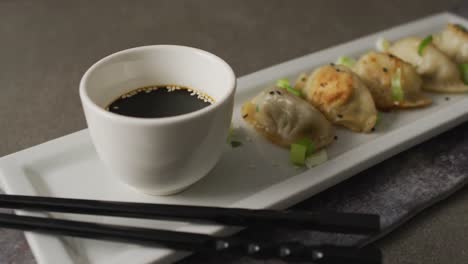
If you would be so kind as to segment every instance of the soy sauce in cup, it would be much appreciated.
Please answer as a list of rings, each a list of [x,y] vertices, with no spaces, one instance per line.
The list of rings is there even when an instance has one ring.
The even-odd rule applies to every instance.
[[[203,108],[208,106],[214,102],[212,98],[205,94],[197,90],[186,87],[174,85],[160,85],[158,86],[149,86],[136,89],[122,95],[111,103],[106,109],[111,112],[122,115],[134,117],[147,118],[157,118],[173,116],[189,113]]]

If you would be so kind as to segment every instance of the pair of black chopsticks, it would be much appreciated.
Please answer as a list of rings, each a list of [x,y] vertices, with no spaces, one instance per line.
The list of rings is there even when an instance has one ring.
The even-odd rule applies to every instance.
[[[264,210],[178,205],[119,202],[45,197],[12,195],[0,195],[0,208],[22,209],[27,210],[95,215],[153,219],[179,220],[205,222],[236,226],[260,228],[278,227],[355,234],[371,234],[380,230],[380,221],[378,215],[344,213]],[[288,261],[307,261],[311,263],[370,263],[381,263],[381,252],[375,248],[362,248],[327,246],[308,246],[298,243],[287,243],[251,241],[247,241],[231,237],[223,238],[200,234],[143,228],[122,226],[27,216],[20,216],[0,213],[0,227],[96,239],[129,242],[195,252],[227,253],[264,259],[273,258],[279,258]]]

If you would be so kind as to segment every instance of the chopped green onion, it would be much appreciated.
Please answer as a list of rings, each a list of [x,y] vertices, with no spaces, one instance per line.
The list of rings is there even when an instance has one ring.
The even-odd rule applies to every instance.
[[[432,42],[432,35],[430,35],[428,36],[421,41],[418,48],[418,53],[421,57],[423,54],[423,52],[426,47]]]
[[[300,91],[295,89],[291,87],[287,87],[286,90],[291,93],[299,97],[303,96],[302,95]]]
[[[302,145],[306,147],[306,156],[308,156],[315,152],[316,150],[316,148],[314,142],[308,138],[304,138],[294,143],[297,144]]]
[[[467,28],[460,24],[454,24],[454,26],[463,31],[466,32],[468,31]]]
[[[311,168],[319,165],[326,162],[328,159],[327,151],[324,149],[323,149],[319,151],[306,158],[305,163],[305,164],[307,168]]]
[[[234,148],[242,146],[242,142],[238,141],[233,141],[235,140],[231,141],[231,146]]]
[[[290,83],[289,80],[285,79],[281,79],[276,82],[276,86],[280,88],[285,89],[289,92],[299,97],[302,97],[302,95],[300,91],[293,88]]]
[[[277,81],[276,84],[279,87],[284,89],[291,88],[292,88],[291,84],[290,84],[289,80],[285,79],[281,79]]]
[[[383,114],[381,112],[377,112],[377,117],[375,125],[376,126],[381,122]]]
[[[463,63],[465,64],[460,64],[459,67],[461,75],[461,78],[466,85],[468,85],[468,63]]]
[[[226,141],[228,143],[230,143],[234,133],[234,129],[233,129],[232,125],[231,125],[228,131],[228,135]]]
[[[391,44],[389,41],[382,37],[381,37],[377,40],[376,45],[376,49],[381,52],[386,52],[390,48]]]
[[[403,100],[404,96],[404,94],[401,83],[401,70],[399,67],[396,72],[392,77],[391,81],[392,97],[394,101],[399,102]]]
[[[233,139],[236,137],[235,129],[231,122],[231,125],[228,131],[227,142],[227,144],[230,144],[232,148],[238,147],[242,145],[242,142]]]
[[[290,160],[293,164],[301,166],[305,164],[306,155],[307,151],[307,147],[303,145],[299,144],[291,144],[290,151]]]
[[[340,56],[336,62],[336,64],[341,65],[343,65],[350,68],[353,67],[353,66],[356,62],[357,61],[352,58],[344,56],[341,56],[341,58]]]

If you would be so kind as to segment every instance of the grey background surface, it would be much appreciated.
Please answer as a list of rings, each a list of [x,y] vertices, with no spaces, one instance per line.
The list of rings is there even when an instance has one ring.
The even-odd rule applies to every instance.
[[[135,46],[166,43],[188,45],[208,50],[226,59],[240,76],[271,65],[306,54],[433,13],[451,9],[468,17],[468,3],[454,0],[394,1],[223,1],[79,1],[28,1],[0,0],[0,137],[0,157],[84,128],[85,123],[78,97],[78,83],[83,72],[96,60],[115,51]],[[464,188],[450,198],[422,213],[378,243],[383,249],[386,263],[468,263],[468,189]],[[35,263],[21,232],[0,229],[0,263]]]

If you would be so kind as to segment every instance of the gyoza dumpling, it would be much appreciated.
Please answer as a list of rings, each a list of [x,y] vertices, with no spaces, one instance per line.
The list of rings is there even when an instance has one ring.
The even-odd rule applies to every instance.
[[[318,109],[333,123],[344,126],[356,132],[369,132],[374,128],[377,118],[377,111],[371,95],[368,89],[358,76],[347,67],[335,64],[320,67],[316,70],[308,77],[307,81],[302,90],[307,100]]]
[[[334,130],[332,125],[321,113],[308,103],[299,97],[288,92],[284,89],[274,87],[265,90],[249,101],[244,104],[241,111],[243,119],[255,128],[259,132],[272,142],[283,147],[288,147],[292,144],[307,137],[313,142],[316,149],[320,149],[331,143],[334,138]]]
[[[390,54],[377,52],[369,52],[361,57],[353,67],[354,71],[366,85],[371,93],[377,108],[384,111],[390,110],[396,108],[422,107],[431,104],[431,99],[424,95],[421,90],[422,80],[415,70],[413,66]],[[392,87],[392,79],[394,83],[399,81],[398,86]]]
[[[418,54],[418,49],[422,39],[416,37],[412,37],[400,40],[395,43],[389,48],[389,52],[416,67],[416,71],[423,77],[423,89],[436,92],[452,92],[450,93],[464,92],[468,91],[468,85],[466,85],[462,82],[460,73],[457,65],[453,62],[444,54],[430,43],[425,47],[422,53],[422,56]]]
[[[433,44],[457,63],[460,64],[464,63],[468,63],[468,31],[463,27],[459,25],[453,24],[449,24],[444,30],[437,34],[433,35]]]
[[[307,78],[308,78],[307,74],[303,73],[296,79],[294,86],[294,90],[295,89],[302,91],[304,88],[307,82]]]

